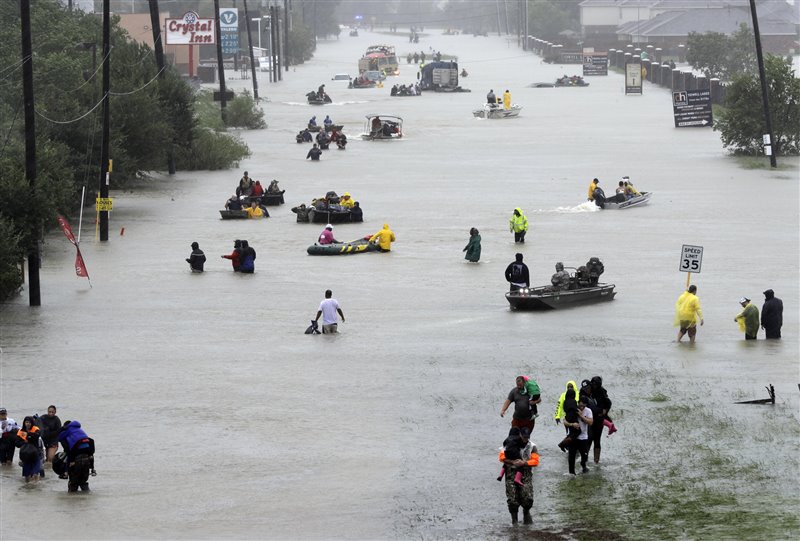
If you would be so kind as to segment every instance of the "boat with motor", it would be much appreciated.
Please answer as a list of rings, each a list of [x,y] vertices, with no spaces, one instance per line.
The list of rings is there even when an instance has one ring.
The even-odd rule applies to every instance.
[[[316,243],[307,248],[308,255],[350,255],[371,252],[378,252],[379,248],[378,244],[369,242],[369,236],[349,242],[343,243],[337,243],[322,245]]]
[[[582,77],[578,76],[569,77],[565,76],[557,79],[555,83],[547,82],[539,82],[528,85],[531,88],[543,88],[566,87],[588,87],[589,83],[585,82]]]
[[[363,211],[361,210],[360,203],[356,203],[355,207],[349,208],[340,204],[341,198],[337,195],[335,191],[328,191],[324,198],[314,199],[310,205],[301,204],[290,209],[297,215],[297,223],[308,223],[337,224],[363,221]]]
[[[323,105],[332,103],[332,100],[326,92],[321,99],[316,91],[312,91],[306,94],[308,103],[312,105]]]
[[[556,264],[556,271],[551,280],[551,285],[523,288],[505,293],[506,298],[513,310],[547,310],[570,306],[589,304],[613,300],[616,293],[614,284],[600,283],[598,278],[604,273],[604,266],[598,257],[591,257],[586,264],[577,268],[571,275],[560,262]]]
[[[509,109],[505,109],[502,105],[485,103],[481,109],[473,110],[473,115],[478,118],[496,119],[513,118],[518,117],[523,107],[513,103]]]
[[[608,301],[612,300],[616,294],[614,284],[597,283],[597,285],[565,290],[558,290],[550,286],[542,286],[531,288],[525,288],[504,294],[513,310],[547,310],[565,307]]]
[[[353,89],[361,89],[372,88],[376,87],[377,83],[375,80],[371,80],[364,77],[357,77],[348,84],[348,88]]]
[[[392,115],[373,115],[366,115],[364,133],[361,134],[361,138],[365,140],[393,140],[403,138],[403,120],[401,117]]]
[[[654,192],[641,192],[640,195],[622,201],[618,201],[616,197],[608,199],[601,203],[596,200],[594,201],[601,209],[608,210],[614,210],[625,209],[648,204]]]

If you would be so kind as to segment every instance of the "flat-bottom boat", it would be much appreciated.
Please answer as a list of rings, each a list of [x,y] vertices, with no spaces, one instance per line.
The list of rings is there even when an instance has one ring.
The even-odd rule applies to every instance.
[[[542,286],[531,288],[525,288],[515,291],[504,294],[513,310],[547,310],[570,306],[574,306],[607,301],[611,301],[615,297],[614,284],[606,284],[598,283],[597,285],[572,289],[562,290],[555,289],[551,286]]]
[[[653,192],[641,192],[640,196],[636,196],[621,202],[616,201],[613,197],[604,201],[602,205],[597,205],[606,210],[611,210],[624,209],[648,204]]]
[[[499,105],[496,106],[486,103],[482,108],[473,111],[473,116],[480,118],[496,119],[511,118],[518,117],[523,107],[512,103],[511,108],[507,109]]]

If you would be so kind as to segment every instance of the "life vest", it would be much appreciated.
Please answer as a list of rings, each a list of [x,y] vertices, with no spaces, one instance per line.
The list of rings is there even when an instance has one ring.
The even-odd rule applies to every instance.
[[[28,442],[27,437],[28,433],[37,433],[39,432],[39,428],[35,426],[32,426],[32,428],[26,432],[22,429],[18,430],[17,436],[22,440],[27,443]]]
[[[531,453],[531,457],[527,462],[527,466],[532,467],[537,467],[539,464],[539,453]],[[498,459],[501,463],[505,461],[505,454],[504,450],[500,450]]]

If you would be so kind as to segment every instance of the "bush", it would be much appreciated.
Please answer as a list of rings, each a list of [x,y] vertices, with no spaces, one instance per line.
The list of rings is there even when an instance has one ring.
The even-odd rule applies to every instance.
[[[257,107],[253,98],[249,91],[245,90],[243,93],[237,96],[227,104],[226,123],[228,127],[241,127],[249,129],[261,129],[266,128],[266,124],[263,111]]]
[[[176,150],[176,161],[178,168],[186,170],[212,170],[227,169],[250,155],[249,147],[239,138],[226,133],[217,132],[208,128],[198,128],[194,134],[192,148],[180,148]]]

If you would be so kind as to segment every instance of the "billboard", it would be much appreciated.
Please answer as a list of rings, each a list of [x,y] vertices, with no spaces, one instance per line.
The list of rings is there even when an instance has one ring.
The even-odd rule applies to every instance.
[[[215,44],[215,22],[213,18],[201,19],[196,12],[186,12],[180,19],[165,19],[166,32],[165,41],[167,45],[192,45]]]
[[[673,92],[673,112],[675,127],[709,127],[713,126],[713,118],[711,96],[711,92],[707,89],[695,90]]]
[[[608,76],[608,52],[591,52],[593,53],[583,52],[583,76]]]

